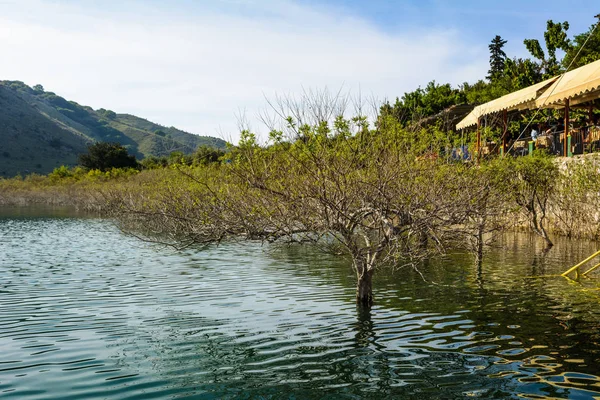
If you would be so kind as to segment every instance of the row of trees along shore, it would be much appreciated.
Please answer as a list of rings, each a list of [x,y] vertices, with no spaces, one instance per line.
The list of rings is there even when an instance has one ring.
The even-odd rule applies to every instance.
[[[506,230],[527,226],[551,245],[550,233],[600,239],[600,181],[597,159],[591,158],[560,165],[543,153],[517,158],[508,157],[485,160],[481,165],[453,161],[447,150],[456,144],[455,134],[432,126],[415,133],[410,122],[418,114],[434,114],[451,96],[457,103],[462,95],[493,92],[514,65],[540,67],[543,74],[559,66],[554,49],[559,48],[551,35],[546,38],[548,53],[541,62],[502,59],[502,38],[493,39],[492,56],[499,55],[505,66],[492,57],[489,80],[459,89],[431,84],[425,90],[406,95],[394,105],[371,105],[370,119],[360,102],[353,103],[349,97],[324,91],[308,92],[299,98],[275,98],[263,119],[270,131],[268,143],[260,144],[251,130],[243,130],[238,145],[219,155],[205,148],[189,158],[177,153],[171,158],[147,160],[130,168],[95,167],[59,168],[49,175],[0,180],[0,203],[39,201],[54,203],[74,203],[81,207],[97,210],[113,218],[124,231],[144,239],[180,247],[213,244],[226,240],[256,240],[284,244],[305,242],[347,258],[357,276],[357,304],[368,307],[373,303],[372,277],[379,267],[418,268],[422,261],[452,251],[470,251],[480,263],[487,246]],[[569,26],[548,22],[548,29],[559,37]],[[92,150],[81,164],[94,159]],[[439,95],[440,86],[449,96]],[[424,99],[438,99],[424,105]],[[575,37],[572,48],[580,41]]]

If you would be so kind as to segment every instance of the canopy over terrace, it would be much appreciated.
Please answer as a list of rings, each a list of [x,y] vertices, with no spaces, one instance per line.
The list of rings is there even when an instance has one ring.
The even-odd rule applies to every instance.
[[[592,114],[594,106],[593,101],[597,100],[600,96],[600,60],[598,60],[563,74],[536,100],[535,105],[539,108],[564,108],[564,134],[562,135],[563,147],[563,156],[570,156],[573,149],[571,146],[571,135],[569,135],[570,107],[586,103],[590,103],[590,125],[592,122]]]
[[[536,108],[562,108],[588,102],[600,98],[600,60],[591,63],[568,72],[559,77],[543,94],[539,96],[535,102]]]
[[[482,104],[474,108],[472,112],[468,114],[465,118],[456,125],[456,130],[461,130],[477,124],[480,117],[502,111],[507,111],[528,109],[535,106],[535,101],[543,92],[547,88],[559,78],[557,76],[552,78],[498,98],[487,103]]]
[[[508,127],[506,114],[508,111],[528,109],[535,106],[535,101],[543,92],[546,89],[558,79],[557,76],[552,78],[498,98],[489,102],[478,106],[461,121],[456,125],[456,129],[459,130],[472,126],[477,125],[477,141],[476,145],[478,160],[481,154],[481,133],[479,127],[480,117],[502,111],[504,111],[504,131],[502,137],[502,151],[505,152],[507,145],[506,140]]]
[[[562,154],[567,157],[574,150],[570,147],[569,122],[570,107],[586,104],[590,106],[590,123],[592,118],[592,111],[595,106],[594,101],[600,99],[600,60],[598,60],[558,76],[509,94],[487,103],[478,106],[455,127],[459,130],[478,124],[481,117],[500,111],[505,111],[505,131],[506,135],[506,112],[514,110],[549,108],[559,109],[564,108],[564,122],[565,130],[561,137],[563,144]],[[477,150],[480,148],[480,133],[478,128]]]

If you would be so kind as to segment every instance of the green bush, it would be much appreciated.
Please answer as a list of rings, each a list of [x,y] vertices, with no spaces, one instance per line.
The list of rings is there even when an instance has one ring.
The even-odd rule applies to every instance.
[[[88,169],[97,169],[104,172],[116,168],[138,168],[139,166],[134,156],[128,154],[127,149],[119,143],[98,142],[88,147],[88,153],[79,156],[79,163],[84,167]]]

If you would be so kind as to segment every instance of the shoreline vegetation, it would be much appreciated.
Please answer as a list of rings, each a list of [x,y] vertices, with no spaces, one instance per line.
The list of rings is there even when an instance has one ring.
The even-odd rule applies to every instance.
[[[143,239],[179,247],[241,239],[285,243],[312,243],[322,250],[347,257],[357,275],[357,304],[368,307],[373,304],[372,277],[377,269],[385,266],[417,268],[421,261],[456,250],[470,251],[479,264],[487,247],[495,244],[498,237],[506,231],[526,228],[542,237],[550,248],[552,235],[600,240],[600,158],[595,155],[567,160],[554,158],[542,152],[523,157],[499,157],[483,161],[480,165],[453,160],[448,156],[431,156],[430,148],[443,148],[443,143],[428,135],[414,135],[389,117],[381,117],[372,125],[360,114],[350,118],[330,113],[331,118],[307,120],[286,118],[282,130],[271,130],[268,144],[260,145],[252,132],[243,131],[238,145],[218,156],[191,158],[172,158],[169,162],[148,164],[146,169],[125,168],[104,170],[60,167],[47,176],[32,175],[0,180],[0,205],[66,205],[98,213],[117,222],[121,229]]]
[[[154,184],[164,185],[168,180],[184,189],[185,185],[180,178],[206,175],[208,166],[193,166],[176,163],[145,170],[129,169],[114,169],[104,172],[97,170],[86,170],[80,167],[69,168],[63,166],[48,175],[33,174],[11,178],[0,178],[0,206],[28,207],[37,205],[66,207],[107,217],[111,215],[108,194],[115,196],[118,191],[124,191],[129,186],[150,186]],[[548,234],[575,239],[585,239],[600,241],[600,210],[597,206],[600,202],[600,173],[600,152],[569,158],[552,158],[542,154],[535,154],[535,158],[548,158],[553,164],[557,175],[553,179],[553,188],[549,195],[544,226]],[[526,209],[503,217],[511,220],[504,225],[507,230],[520,230],[536,233],[526,214]],[[227,168],[226,161],[220,160],[210,168]],[[524,159],[512,160],[515,164],[528,161]],[[456,172],[461,173],[457,167]]]

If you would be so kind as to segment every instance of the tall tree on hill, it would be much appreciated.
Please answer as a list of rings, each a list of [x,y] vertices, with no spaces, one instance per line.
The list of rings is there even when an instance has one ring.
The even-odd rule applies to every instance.
[[[525,39],[524,43],[527,49],[535,59],[540,61],[539,67],[545,78],[557,75],[561,72],[561,65],[556,56],[556,50],[562,50],[568,53],[572,47],[571,42],[568,38],[567,33],[569,26],[569,22],[555,23],[550,19],[547,23],[547,28],[544,34],[544,38],[547,54],[544,51],[540,42],[536,39]]]
[[[507,57],[506,53],[502,50],[507,41],[503,39],[497,34],[492,40],[489,46],[490,54],[490,69],[488,72],[487,80],[494,81],[503,74],[505,68],[505,64]]]

